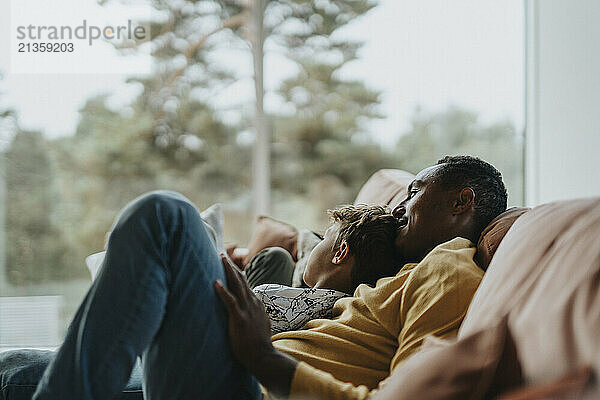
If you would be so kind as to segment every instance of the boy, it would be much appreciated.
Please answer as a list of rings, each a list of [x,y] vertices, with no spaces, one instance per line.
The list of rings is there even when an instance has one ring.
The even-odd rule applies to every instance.
[[[258,298],[262,301],[271,322],[271,330],[273,334],[302,328],[309,320],[330,317],[334,303],[341,298],[352,294],[359,284],[374,286],[379,278],[396,275],[399,267],[394,242],[400,224],[387,208],[381,206],[351,205],[328,211],[332,224],[326,231],[323,238],[311,252],[303,278],[309,288],[294,288],[277,284],[264,284],[253,289]]]

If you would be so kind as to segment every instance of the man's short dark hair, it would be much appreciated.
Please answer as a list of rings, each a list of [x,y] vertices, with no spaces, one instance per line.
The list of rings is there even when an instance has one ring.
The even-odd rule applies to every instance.
[[[387,207],[376,205],[347,205],[328,211],[332,223],[339,223],[339,232],[334,244],[334,249],[338,248],[344,240],[348,243],[350,253],[354,258],[354,263],[351,273],[352,288],[355,288],[362,283],[374,286],[377,280],[383,277],[395,275],[399,268],[395,240],[399,227],[398,220],[391,215],[391,211]]]
[[[471,187],[475,194],[474,202],[475,214],[475,220],[480,232],[497,216],[506,210],[507,206],[507,192],[500,172],[490,164],[476,157],[462,155],[458,156],[447,156],[441,159],[436,163],[441,166],[438,174],[440,178],[440,183],[447,189],[461,189],[465,187]]]

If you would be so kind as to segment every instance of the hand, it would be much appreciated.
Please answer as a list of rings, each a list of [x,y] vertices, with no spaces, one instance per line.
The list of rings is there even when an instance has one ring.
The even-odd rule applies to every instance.
[[[221,253],[221,260],[227,278],[228,288],[224,287],[221,281],[215,281],[215,290],[225,305],[229,315],[229,332],[231,348],[234,354],[242,364],[251,371],[259,369],[262,361],[275,350],[272,345],[271,340],[270,322],[264,309],[263,305],[248,286],[245,278],[240,271],[225,255]]]
[[[250,289],[241,271],[231,263],[225,255],[221,253],[221,259],[226,276],[229,289],[225,288],[220,280],[215,282],[215,289],[218,295],[224,303],[229,313],[229,332],[231,348],[234,354],[243,365],[272,393],[279,396],[287,397],[298,362],[291,357],[275,349],[271,343],[270,322],[262,304]]]

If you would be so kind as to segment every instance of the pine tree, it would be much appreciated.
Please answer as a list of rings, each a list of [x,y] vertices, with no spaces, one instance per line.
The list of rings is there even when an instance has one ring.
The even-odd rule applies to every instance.
[[[278,110],[270,110],[274,128],[274,179],[276,188],[304,193],[307,185],[288,185],[303,175],[304,182],[316,177],[325,170],[329,171],[353,191],[375,169],[381,166],[384,158],[376,145],[370,143],[364,126],[368,119],[380,117],[375,108],[379,101],[379,94],[358,81],[347,81],[337,78],[340,69],[356,58],[362,44],[334,38],[337,31],[375,6],[375,2],[368,0],[341,0],[311,1],[271,0],[264,3],[264,39],[266,51],[282,52],[298,66],[298,74],[283,82],[277,92],[284,102],[293,107],[294,116]],[[151,28],[152,54],[157,70],[151,77],[130,79],[143,85],[143,91],[134,104],[137,112],[149,113],[154,119],[153,132],[147,136],[177,165],[176,155],[181,148],[181,135],[195,135],[203,141],[212,140],[216,147],[234,143],[237,133],[251,128],[257,120],[245,114],[240,124],[224,129],[200,130],[190,128],[186,120],[204,106],[206,115],[219,113],[211,105],[211,94],[239,78],[233,66],[219,66],[213,54],[220,49],[238,47],[252,49],[254,44],[251,12],[255,2],[227,1],[177,1],[153,0],[150,4],[165,16],[159,21],[145,21]],[[237,163],[233,169],[247,182],[251,165],[239,163],[249,161],[248,148],[238,146],[235,150],[240,156],[229,161]],[[357,160],[363,153],[372,157],[366,164]],[[330,158],[326,148],[337,147],[336,157]],[[138,49],[148,43],[134,43],[130,48]],[[205,161],[192,159],[192,163]]]
[[[334,206],[338,203],[351,201],[364,181],[377,169],[392,166],[391,158],[373,141],[373,133],[368,131],[367,124],[369,120],[382,117],[377,109],[380,94],[360,81],[342,79],[340,71],[349,63],[356,59],[362,43],[338,39],[337,31],[373,8],[376,3],[369,1],[317,1],[313,2],[297,2],[288,11],[291,18],[275,29],[277,40],[285,50],[288,58],[296,63],[299,72],[282,82],[277,92],[288,112],[276,112],[274,116],[274,186],[277,190],[311,197],[321,187],[332,192],[318,207],[322,210]],[[336,182],[333,186],[322,182]]]

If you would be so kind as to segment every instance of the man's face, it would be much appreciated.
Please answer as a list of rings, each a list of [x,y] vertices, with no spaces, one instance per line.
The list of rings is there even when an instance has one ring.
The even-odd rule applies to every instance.
[[[441,165],[436,165],[420,171],[408,188],[407,198],[395,207],[392,213],[401,223],[401,227],[395,241],[396,246],[400,254],[404,256],[404,262],[418,262],[431,250],[437,245],[453,238],[452,233],[453,229],[452,206],[456,194],[441,187],[437,173]]]
[[[306,269],[303,276],[303,280],[308,286],[313,287],[323,276],[327,276],[336,265],[331,262],[335,253],[334,245],[339,232],[339,224],[337,223],[330,226],[326,231],[323,237],[323,240],[318,243],[312,251],[309,256]]]

